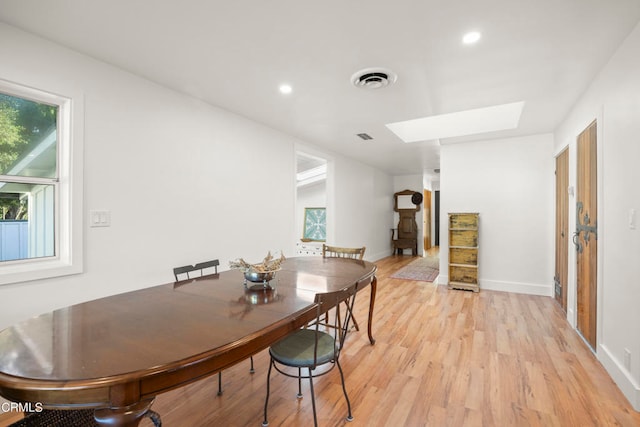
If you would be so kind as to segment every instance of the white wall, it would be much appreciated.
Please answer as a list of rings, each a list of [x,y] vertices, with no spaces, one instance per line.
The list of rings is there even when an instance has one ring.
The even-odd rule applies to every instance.
[[[479,241],[479,281],[481,289],[486,289],[542,295],[552,295],[553,274],[554,180],[553,145],[552,134],[448,145],[441,146],[440,274],[439,283],[447,284],[448,278],[448,212],[478,212],[480,216]]]
[[[392,177],[370,166],[340,156],[336,156],[328,162],[327,197],[327,220],[328,224],[327,241],[337,246],[354,247],[366,246],[365,259],[374,261],[390,255],[389,249],[390,239],[388,225],[391,219],[393,211],[393,205],[389,206],[389,197],[393,195],[392,184]]]
[[[218,257],[223,269],[236,257],[261,260],[268,250],[295,254],[295,147],[300,140],[184,95],[0,23],[0,78],[45,89],[50,86],[84,94],[85,107],[84,164],[85,217],[90,210],[102,209],[111,211],[111,226],[107,228],[89,228],[85,219],[84,242],[84,273],[73,276],[0,286],[0,329],[34,315],[82,301],[173,281],[172,267]],[[338,183],[332,196],[336,201],[336,233],[345,244],[364,241],[376,253],[384,246],[373,231],[386,228],[391,214],[388,206],[380,203],[381,194],[389,195],[392,180],[388,175],[350,159],[336,156],[334,167]]]
[[[569,145],[570,163],[570,185],[575,185],[576,165],[576,136],[595,118],[598,122],[598,299],[597,356],[635,408],[640,411],[640,311],[637,306],[640,301],[640,225],[636,223],[635,229],[629,226],[630,210],[640,211],[640,170],[638,163],[640,156],[640,65],[640,24],[621,46],[557,130],[555,136],[557,153]],[[569,279],[570,295],[576,295],[575,253],[571,247],[570,252]],[[570,198],[570,231],[575,229],[575,198]],[[625,364],[625,350],[631,353],[629,366]],[[575,311],[575,297],[569,304],[571,309]],[[575,315],[570,319],[575,323]]]

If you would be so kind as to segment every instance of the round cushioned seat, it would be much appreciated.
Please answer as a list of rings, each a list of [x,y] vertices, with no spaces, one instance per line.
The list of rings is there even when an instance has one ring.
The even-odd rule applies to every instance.
[[[314,365],[314,352],[316,332],[315,329],[300,329],[270,347],[270,355],[277,361],[283,364],[294,367],[309,367]],[[316,364],[321,365],[332,361],[335,357],[336,351],[334,337],[327,333],[318,330],[318,343]]]

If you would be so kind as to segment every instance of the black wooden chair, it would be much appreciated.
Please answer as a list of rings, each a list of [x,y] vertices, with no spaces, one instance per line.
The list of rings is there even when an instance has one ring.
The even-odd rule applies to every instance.
[[[219,259],[214,259],[214,260],[198,263],[194,265],[188,265],[174,268],[173,271],[176,282],[183,280],[187,280],[192,279],[191,273],[198,272],[200,277],[204,275],[204,271],[208,269],[214,269],[214,274],[218,274],[217,268],[219,265]],[[218,374],[218,394],[219,396],[223,394],[222,383],[222,373],[221,370]],[[255,371],[253,358],[251,355],[250,360],[250,372],[252,375]]]
[[[265,401],[263,427],[269,426],[267,413],[270,391],[270,379],[272,367],[287,377],[298,378],[298,398],[302,398],[302,379],[309,379],[310,389],[314,419],[314,425],[317,426],[317,420],[315,400],[313,378],[328,374],[336,365],[339,371],[343,390],[347,405],[347,421],[353,421],[350,403],[345,384],[344,375],[339,359],[351,318],[351,313],[355,299],[356,287],[350,289],[316,295],[316,321],[313,327],[300,329],[295,331],[269,348],[270,362],[267,380],[267,395]],[[331,329],[323,326],[321,320],[332,307],[336,308]],[[340,313],[340,306],[344,300],[349,308],[342,319]],[[303,374],[303,369],[307,369],[307,375]]]

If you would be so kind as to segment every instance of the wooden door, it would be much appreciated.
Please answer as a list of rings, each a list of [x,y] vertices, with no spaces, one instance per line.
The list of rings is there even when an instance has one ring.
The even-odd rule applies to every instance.
[[[576,217],[576,230],[574,234],[574,241],[577,251],[577,316],[578,330],[594,350],[596,348],[597,314],[597,150],[596,122],[595,121],[578,136],[577,159]]]
[[[435,221],[434,227],[435,231],[434,240],[434,245],[439,247],[440,227],[440,190],[436,190],[434,196],[434,215]]]
[[[568,181],[569,175],[568,170],[569,162],[568,150],[566,149],[556,157],[556,211],[555,260],[554,289],[555,299],[565,312],[567,311],[567,296],[569,233],[568,226],[569,212]]]
[[[423,207],[424,205],[423,214],[423,248],[425,252],[431,248],[431,217],[432,213],[431,206],[431,191],[427,190],[424,190],[424,198]]]

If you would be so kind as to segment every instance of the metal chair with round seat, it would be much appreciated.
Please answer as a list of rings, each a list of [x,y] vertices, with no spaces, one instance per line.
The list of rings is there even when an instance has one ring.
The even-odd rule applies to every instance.
[[[269,348],[270,362],[267,379],[267,395],[265,401],[263,426],[269,426],[267,413],[270,391],[270,380],[272,368],[287,376],[298,379],[298,398],[302,398],[302,379],[309,379],[315,427],[317,420],[313,379],[330,373],[336,365],[340,374],[342,386],[347,405],[347,421],[353,421],[350,403],[345,384],[344,374],[339,359],[351,318],[351,312],[355,299],[356,289],[354,288],[316,295],[316,321],[312,327],[300,329],[295,331],[273,345]],[[328,328],[323,325],[322,318],[332,307],[336,308],[333,318],[332,327]],[[341,319],[340,306],[343,301],[347,302],[348,309],[345,314],[345,318]],[[305,375],[302,370],[307,370]]]

